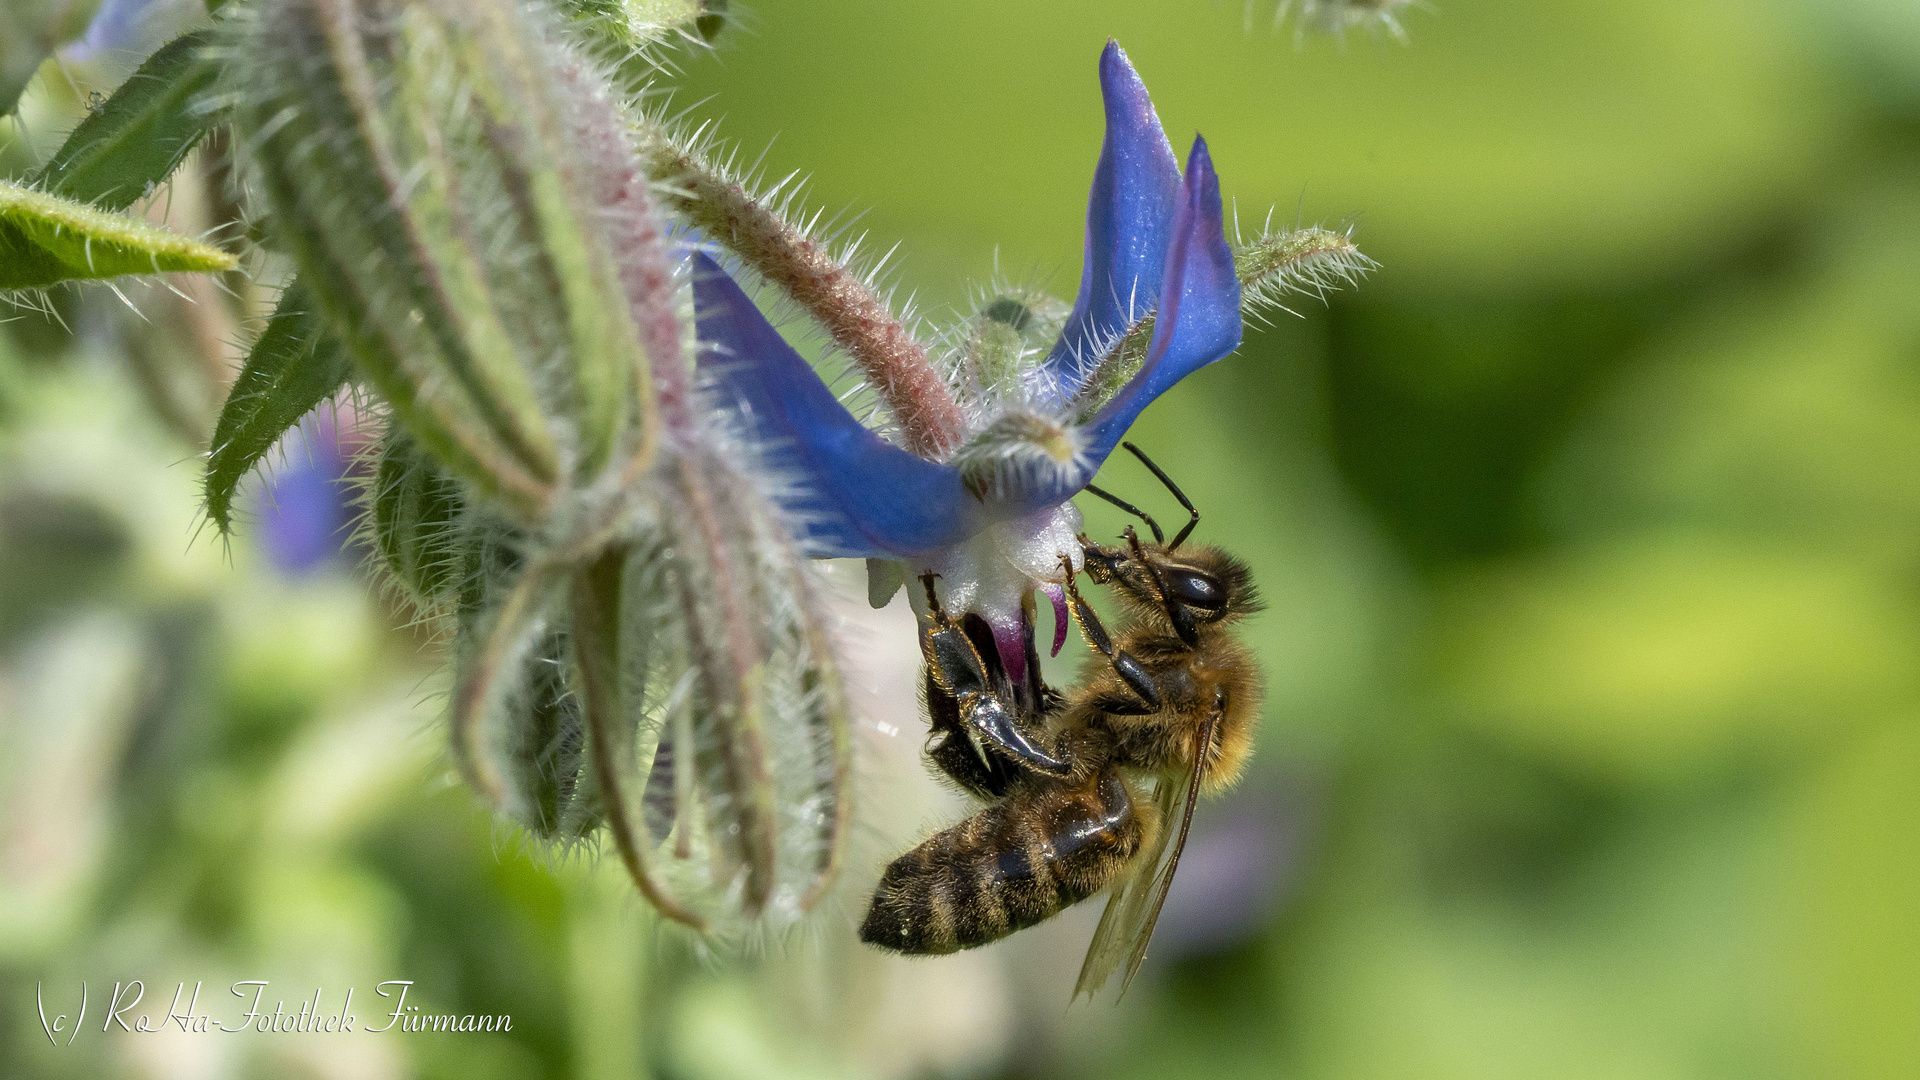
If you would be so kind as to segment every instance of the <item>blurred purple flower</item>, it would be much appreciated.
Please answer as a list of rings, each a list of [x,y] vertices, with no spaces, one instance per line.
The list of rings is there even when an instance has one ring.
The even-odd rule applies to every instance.
[[[165,3],[156,5],[155,0],[104,0],[75,48],[70,51],[70,59],[85,60],[122,51],[144,50],[150,43],[147,39],[157,12],[148,9],[156,7],[165,8]]]
[[[271,473],[262,495],[262,540],[270,562],[282,575],[302,577],[336,560],[345,550],[354,513],[349,475],[353,458],[343,445],[341,419],[323,407],[281,440],[282,465]]]

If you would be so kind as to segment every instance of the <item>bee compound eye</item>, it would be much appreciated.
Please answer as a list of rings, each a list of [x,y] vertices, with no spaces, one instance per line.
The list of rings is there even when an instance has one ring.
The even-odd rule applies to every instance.
[[[1171,569],[1163,575],[1170,597],[1183,604],[1206,611],[1217,611],[1223,609],[1227,602],[1226,591],[1218,580],[1202,572],[1185,569]]]

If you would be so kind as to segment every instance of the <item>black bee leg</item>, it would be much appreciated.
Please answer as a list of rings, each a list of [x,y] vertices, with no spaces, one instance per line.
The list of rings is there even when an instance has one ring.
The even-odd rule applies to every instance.
[[[984,754],[966,733],[958,699],[941,685],[934,672],[929,669],[925,676],[925,694],[931,730],[925,751],[930,762],[962,789],[981,797],[993,799],[1003,797],[1012,787],[1014,781],[1024,770],[997,754]]]
[[[1073,766],[1037,746],[1014,714],[994,692],[984,661],[962,627],[943,612],[933,594],[932,574],[923,576],[933,617],[933,628],[922,633],[921,644],[928,667],[930,709],[939,703],[937,693],[951,698],[960,725],[980,740],[988,757],[996,754],[1031,770],[1057,776],[1069,775]],[[960,732],[953,729],[935,755],[935,761],[965,786],[969,779],[958,775],[942,761],[960,751],[958,747],[949,748]],[[934,712],[936,730],[941,724],[941,714]]]
[[[1075,617],[1090,645],[1109,659],[1115,671],[1140,700],[1129,708],[1116,708],[1107,710],[1130,715],[1148,715],[1159,711],[1162,704],[1158,687],[1140,662],[1124,650],[1116,650],[1096,613],[1079,593],[1070,561],[1064,555],[1062,560],[1067,572],[1065,584]]]
[[[979,735],[990,751],[1011,758],[1030,770],[1063,778],[1073,771],[1072,763],[1055,756],[1034,743],[1015,717],[992,692],[959,695],[960,710],[964,722],[969,730]]]
[[[1198,645],[1197,627],[1191,609],[1185,605],[1171,600],[1157,567],[1145,557],[1137,535],[1130,525],[1123,533],[1133,556],[1150,583],[1153,591],[1177,636],[1190,648]]]

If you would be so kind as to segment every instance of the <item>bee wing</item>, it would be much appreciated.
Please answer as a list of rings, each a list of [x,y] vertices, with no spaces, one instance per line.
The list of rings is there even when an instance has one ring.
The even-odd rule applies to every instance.
[[[1140,851],[1137,870],[1114,888],[1092,938],[1073,995],[1092,997],[1111,978],[1123,954],[1127,959],[1127,972],[1119,981],[1119,992],[1125,994],[1146,955],[1146,945],[1154,936],[1154,927],[1167,900],[1167,888],[1173,887],[1173,872],[1181,863],[1181,849],[1187,848],[1187,829],[1194,820],[1194,800],[1200,796],[1200,771],[1206,767],[1205,753],[1194,753],[1194,766],[1182,776],[1161,776],[1154,783],[1154,805],[1160,809],[1161,832],[1149,851]],[[1178,839],[1164,823],[1173,820],[1173,809],[1184,804]],[[1212,746],[1214,721],[1210,718],[1200,737],[1200,746]],[[1173,840],[1173,853],[1167,855],[1168,840]]]

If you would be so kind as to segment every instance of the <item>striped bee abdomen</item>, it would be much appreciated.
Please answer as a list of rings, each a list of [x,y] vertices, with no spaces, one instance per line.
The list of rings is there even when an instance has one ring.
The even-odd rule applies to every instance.
[[[1022,786],[964,821],[937,834],[893,862],[883,876],[860,932],[863,941],[908,954],[943,954],[988,943],[1038,923],[1107,886],[1143,846],[1158,824],[1149,805],[1137,804],[1117,769],[1109,767],[1077,786],[1049,781]]]

